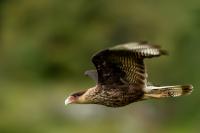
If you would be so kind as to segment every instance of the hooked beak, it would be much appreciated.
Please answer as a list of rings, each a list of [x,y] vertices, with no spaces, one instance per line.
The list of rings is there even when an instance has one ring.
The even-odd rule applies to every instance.
[[[73,96],[69,96],[65,101],[65,105],[71,104],[71,103],[75,102],[75,97]]]

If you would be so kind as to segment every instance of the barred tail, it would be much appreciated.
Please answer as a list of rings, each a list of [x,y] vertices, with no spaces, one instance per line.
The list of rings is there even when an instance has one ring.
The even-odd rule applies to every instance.
[[[151,86],[147,87],[147,90],[144,96],[144,99],[155,98],[159,98],[172,97],[176,97],[184,95],[188,95],[191,94],[192,90],[193,90],[193,86],[191,85],[176,85],[174,86],[165,86],[161,87]]]

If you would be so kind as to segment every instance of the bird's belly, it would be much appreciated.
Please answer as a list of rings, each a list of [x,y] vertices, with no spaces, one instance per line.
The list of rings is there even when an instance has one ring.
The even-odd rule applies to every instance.
[[[135,91],[131,93],[127,93],[119,91],[114,91],[116,92],[109,92],[111,93],[107,92],[102,94],[101,97],[100,104],[110,107],[121,107],[129,104],[134,102],[142,100],[143,96],[144,93],[140,91],[136,92]]]

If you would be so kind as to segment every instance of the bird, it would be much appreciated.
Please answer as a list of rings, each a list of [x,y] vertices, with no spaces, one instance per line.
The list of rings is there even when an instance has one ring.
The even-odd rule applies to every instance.
[[[163,55],[168,55],[167,51],[162,49],[159,45],[152,44],[148,42],[131,42],[129,43],[117,45],[113,47],[102,50],[98,52],[92,57],[92,61],[97,70],[86,70],[85,74],[93,79],[97,83],[94,87],[73,93],[67,97],[65,101],[65,105],[72,104],[94,104],[103,105],[109,107],[122,107],[130,104],[136,102],[151,99],[158,99],[170,97],[176,97],[191,94],[193,87],[192,85],[182,85],[160,86],[155,86],[146,80],[148,76],[144,62],[144,59],[156,57]]]

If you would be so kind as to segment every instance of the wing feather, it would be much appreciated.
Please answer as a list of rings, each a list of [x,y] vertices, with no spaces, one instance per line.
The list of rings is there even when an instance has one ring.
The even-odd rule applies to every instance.
[[[91,78],[95,81],[98,82],[98,74],[96,70],[88,70],[86,71],[85,71],[84,75],[85,73],[85,75],[90,77]]]
[[[147,84],[147,73],[146,73],[144,64],[143,59],[146,58],[150,58],[162,55],[163,54],[167,54],[167,52],[163,50],[161,50],[159,46],[146,43],[127,43],[129,44],[118,45],[114,47],[101,51],[94,55],[92,59],[93,62],[96,67],[98,74],[98,83],[107,85],[116,84],[120,85],[126,83],[138,85],[143,86]]]

